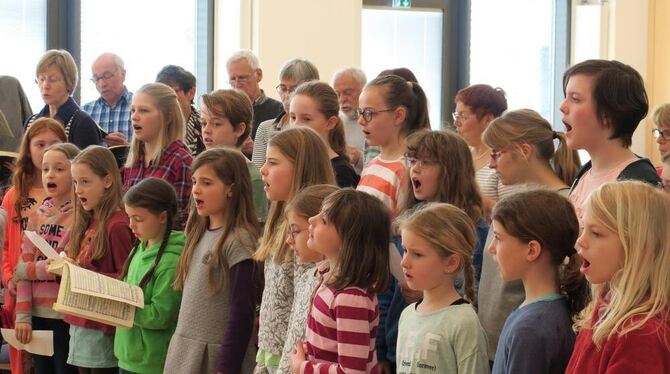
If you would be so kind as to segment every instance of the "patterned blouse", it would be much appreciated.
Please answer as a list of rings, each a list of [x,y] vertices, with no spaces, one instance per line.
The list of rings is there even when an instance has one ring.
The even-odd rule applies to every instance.
[[[188,119],[186,126],[185,141],[186,146],[187,146],[192,157],[195,157],[205,149],[201,134],[202,128],[200,121],[200,113],[194,105],[191,105],[191,114]]]

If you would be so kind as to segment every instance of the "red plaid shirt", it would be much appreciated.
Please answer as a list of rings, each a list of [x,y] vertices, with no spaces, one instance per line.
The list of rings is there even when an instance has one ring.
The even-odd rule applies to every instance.
[[[189,197],[190,197],[192,184],[190,167],[192,158],[187,148],[181,140],[177,140],[164,148],[161,155],[160,160],[157,164],[150,163],[148,167],[144,167],[144,153],[140,151],[139,160],[133,167],[125,167],[123,170],[123,187],[125,191],[143,179],[149,177],[155,177],[163,179],[169,182],[175,189],[178,200],[178,213],[175,221],[176,229],[183,230],[188,216]]]

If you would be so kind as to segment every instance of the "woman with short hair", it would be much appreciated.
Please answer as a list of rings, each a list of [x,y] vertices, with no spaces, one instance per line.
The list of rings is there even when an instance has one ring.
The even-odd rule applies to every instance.
[[[74,91],[78,82],[78,70],[73,57],[68,51],[52,49],[46,52],[40,59],[36,68],[36,82],[45,105],[41,111],[29,118],[26,124],[27,129],[36,119],[44,117],[53,118],[59,121],[64,127],[68,141],[83,149],[90,145],[99,145],[102,141],[102,131],[88,113],[82,110],[72,97]]]

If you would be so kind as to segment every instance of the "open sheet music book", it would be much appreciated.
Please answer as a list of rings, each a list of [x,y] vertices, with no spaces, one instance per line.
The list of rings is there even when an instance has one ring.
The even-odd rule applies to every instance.
[[[51,273],[61,275],[61,281],[57,301],[52,305],[55,311],[119,327],[129,328],[133,326],[135,311],[135,307],[144,308],[144,300],[142,288],[124,282],[80,267],[64,260],[58,260],[51,263],[48,269]]]

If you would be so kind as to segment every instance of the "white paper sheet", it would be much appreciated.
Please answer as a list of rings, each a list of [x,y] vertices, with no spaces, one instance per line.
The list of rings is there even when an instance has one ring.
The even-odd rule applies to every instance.
[[[32,340],[27,344],[23,344],[18,341],[15,336],[15,330],[2,328],[1,331],[2,336],[7,343],[13,347],[35,354],[47,356],[53,356],[54,352],[53,341],[53,331],[35,330],[32,331]]]
[[[41,237],[37,233],[33,231],[24,231],[24,233],[29,240],[49,259],[55,260],[61,258],[55,250]]]

